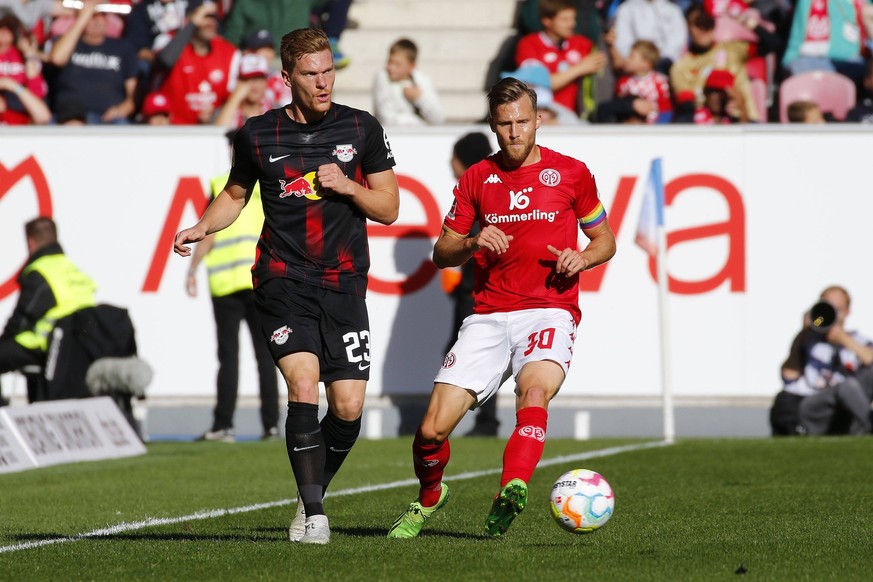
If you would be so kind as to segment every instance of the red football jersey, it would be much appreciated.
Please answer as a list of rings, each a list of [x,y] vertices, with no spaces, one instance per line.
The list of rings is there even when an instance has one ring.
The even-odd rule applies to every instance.
[[[578,229],[594,227],[606,219],[606,213],[599,199],[595,180],[585,163],[540,146],[541,160],[534,164],[511,170],[504,169],[500,152],[472,166],[463,175],[454,190],[454,202],[444,221],[444,227],[465,237],[477,221],[482,228],[493,224],[513,238],[506,253],[499,255],[483,249],[474,255],[474,287],[475,312],[482,314],[538,308],[562,308],[568,310],[578,324],[581,315],[578,303],[579,275],[569,278],[555,272],[556,258],[548,249],[547,244],[559,249],[578,248]]]
[[[171,117],[173,124],[199,124],[198,115],[204,111],[217,111],[228,99],[236,83],[240,54],[235,46],[222,38],[214,38],[211,42],[211,49],[207,56],[197,56],[190,43],[186,46],[160,89],[169,99],[171,106]]]
[[[645,99],[655,104],[657,108],[649,114],[647,121],[654,124],[660,113],[671,112],[672,108],[669,85],[669,79],[663,74],[655,71],[651,71],[643,76],[625,76],[620,79],[617,85],[616,96],[621,97],[633,96]]]
[[[563,71],[579,62],[592,51],[593,43],[582,35],[574,35],[564,41],[559,45],[555,45],[543,32],[525,35],[519,42],[516,49],[516,66],[521,66],[526,62],[536,62],[545,66],[551,74]],[[554,101],[574,111],[578,111],[578,104],[579,82],[573,82],[554,92]]]

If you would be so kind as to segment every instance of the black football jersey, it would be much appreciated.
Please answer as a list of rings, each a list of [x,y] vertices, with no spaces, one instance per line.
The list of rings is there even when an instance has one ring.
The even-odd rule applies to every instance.
[[[364,111],[333,103],[326,116],[315,124],[301,124],[292,120],[282,107],[247,120],[235,138],[230,181],[249,187],[259,180],[265,220],[258,245],[253,274],[254,287],[258,287],[271,278],[282,277],[341,292],[365,296],[370,263],[365,216],[348,198],[320,190],[315,174],[320,165],[336,163],[346,176],[362,185],[366,185],[365,176],[390,169],[396,164],[384,129],[372,115]]]

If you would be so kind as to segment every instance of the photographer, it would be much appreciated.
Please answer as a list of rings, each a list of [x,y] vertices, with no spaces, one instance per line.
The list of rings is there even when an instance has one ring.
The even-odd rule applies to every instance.
[[[850,296],[844,288],[832,285],[822,292],[820,299],[804,317],[804,325],[793,341],[788,357],[782,366],[783,390],[777,397],[771,410],[771,424],[774,435],[807,434],[811,435],[842,434],[862,435],[871,433],[871,402],[873,395],[873,342],[854,331],[847,331],[844,326],[850,308]]]

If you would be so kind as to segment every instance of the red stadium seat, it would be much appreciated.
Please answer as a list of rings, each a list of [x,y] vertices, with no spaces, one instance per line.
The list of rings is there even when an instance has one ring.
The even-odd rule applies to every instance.
[[[847,77],[838,73],[829,71],[813,71],[791,76],[783,81],[780,87],[779,109],[781,123],[787,122],[787,108],[790,103],[797,101],[811,101],[817,103],[822,112],[830,112],[837,119],[843,120],[847,113],[856,104],[856,89],[854,83]]]

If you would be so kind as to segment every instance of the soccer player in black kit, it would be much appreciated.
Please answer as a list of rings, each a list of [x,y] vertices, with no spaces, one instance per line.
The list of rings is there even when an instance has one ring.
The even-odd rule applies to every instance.
[[[366,219],[389,225],[398,218],[399,192],[394,170],[394,158],[382,126],[369,113],[331,102],[335,73],[329,41],[321,30],[297,29],[284,36],[281,43],[282,75],[292,94],[292,103],[248,120],[236,136],[229,181],[195,226],[181,231],[175,236],[174,251],[183,257],[191,254],[188,245],[231,224],[242,210],[257,180],[260,184],[265,220],[252,273],[265,340],[288,386],[288,414],[286,422],[286,446],[298,489],[297,511],[289,529],[289,539],[302,543],[328,544],[331,530],[322,505],[324,491],[357,440],[370,364],[368,315],[365,301],[369,264]],[[319,381],[325,382],[328,411],[318,423]]]

